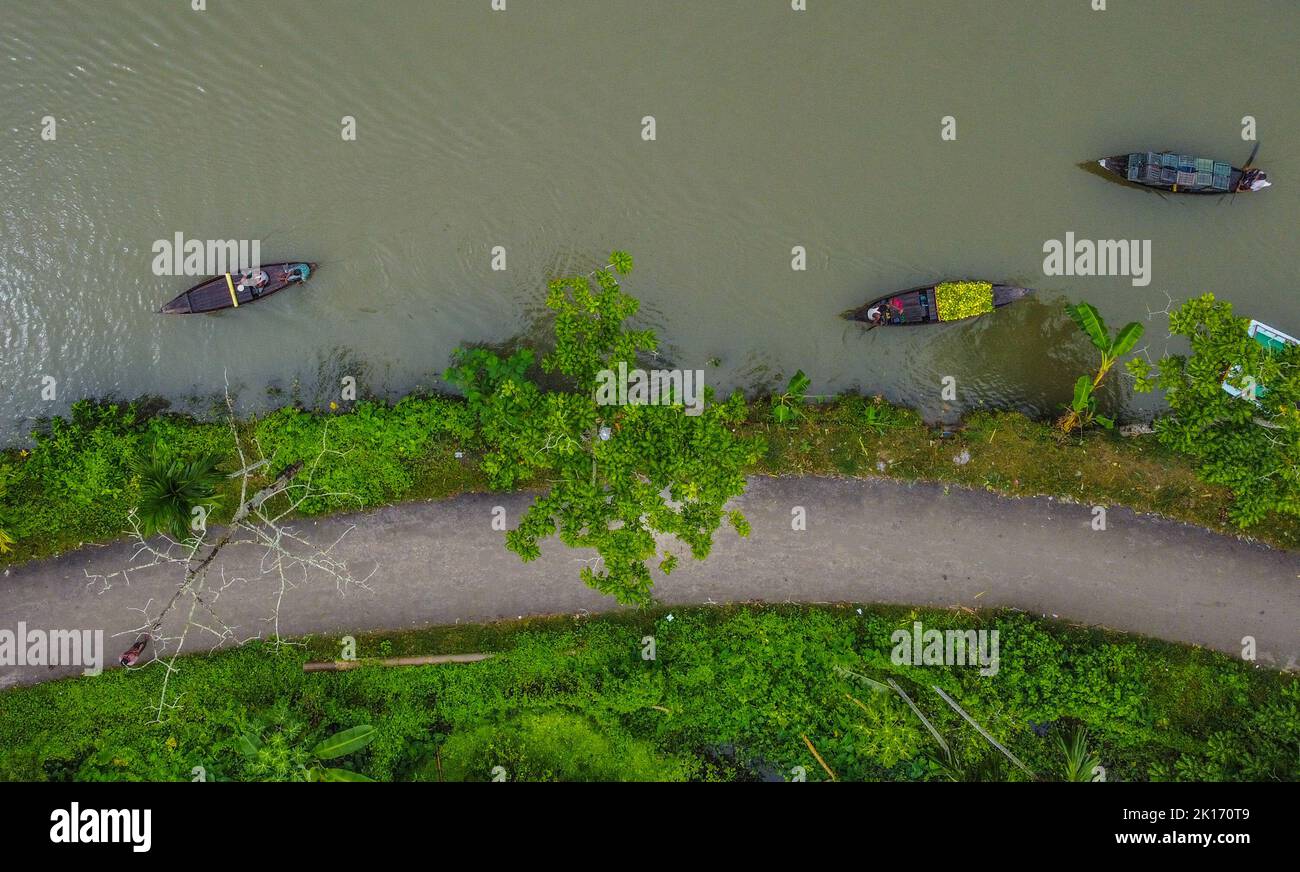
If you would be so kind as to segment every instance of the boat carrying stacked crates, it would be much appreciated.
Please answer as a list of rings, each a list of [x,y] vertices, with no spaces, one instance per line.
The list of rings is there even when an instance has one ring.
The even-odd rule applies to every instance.
[[[1225,162],[1167,152],[1147,152],[1128,154],[1127,177],[1129,181],[1147,184],[1177,185],[1181,189],[1229,192],[1232,172],[1232,166]]]

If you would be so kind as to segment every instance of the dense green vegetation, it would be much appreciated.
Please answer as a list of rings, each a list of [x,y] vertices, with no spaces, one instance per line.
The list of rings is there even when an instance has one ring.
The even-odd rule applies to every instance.
[[[0,460],[0,519],[15,541],[7,560],[20,560],[55,553],[88,541],[101,541],[120,535],[128,526],[128,511],[142,504],[141,479],[133,462],[160,444],[171,458],[186,459],[210,455],[219,458],[219,469],[229,472],[239,468],[233,440],[238,437],[251,458],[263,453],[270,462],[259,471],[258,484],[268,483],[278,470],[298,460],[306,461],[316,493],[301,509],[313,513],[378,506],[404,498],[434,498],[486,486],[472,464],[453,455],[473,437],[473,422],[463,401],[437,397],[410,397],[393,406],[380,402],[359,402],[338,413],[314,413],[291,407],[238,423],[235,434],[226,423],[206,423],[183,416],[157,413],[144,404],[77,402],[69,418],[55,418],[46,430],[37,432],[33,449],[7,451]],[[237,481],[221,476],[209,522],[225,521],[238,502]]]
[[[192,779],[200,766],[208,779],[306,779],[323,776],[324,766],[377,779],[488,780],[498,765],[509,779],[744,779],[786,777],[802,766],[809,780],[828,779],[811,746],[840,780],[1029,777],[1006,762],[932,690],[937,685],[1041,780],[1062,780],[1092,773],[1092,755],[1106,769],[1105,779],[1300,780],[1300,685],[1295,678],[1203,650],[1065,626],[1020,614],[842,607],[744,607],[650,610],[592,619],[554,618],[360,638],[360,657],[482,650],[500,652],[494,659],[468,665],[392,668],[370,666],[339,673],[302,673],[303,659],[338,656],[335,639],[273,649],[259,645],[183,659],[187,694],[162,723],[150,723],[163,672],[157,667],[54,682],[0,692],[0,779]],[[973,667],[894,665],[891,634],[915,620],[934,628],[981,628],[1000,632],[1000,670],[985,678]],[[893,679],[909,695],[952,749],[948,759],[900,696],[873,684]],[[654,660],[642,659],[646,635],[655,637]]]
[[[486,452],[481,465],[493,486],[507,488],[537,476],[547,479],[547,492],[537,497],[516,528],[507,534],[507,546],[527,561],[540,556],[540,541],[555,534],[569,547],[595,549],[600,565],[580,570],[584,583],[624,604],[648,604],[653,584],[648,562],[657,556],[656,535],[668,535],[688,546],[694,559],[705,559],[724,516],[736,531],[747,536],[748,524],[738,511],[723,512],[725,503],[745,490],[744,468],[758,458],[758,440],[737,437],[733,431],[747,411],[739,391],[726,402],[714,403],[706,390],[696,415],[684,406],[683,383],[675,393],[622,405],[618,400],[617,376],[639,369],[638,354],[656,351],[657,341],[652,331],[631,331],[624,325],[638,310],[639,302],[621,290],[618,277],[630,272],[633,262],[627,253],[615,251],[609,268],[552,281],[546,303],[555,314],[555,347],[541,359],[542,372],[558,377],[562,384],[545,389],[528,375],[535,353],[524,348],[505,358],[485,349],[461,350],[445,377],[463,392]],[[665,550],[657,567],[669,575],[678,558]]]
[[[1300,345],[1267,349],[1248,336],[1249,319],[1234,316],[1232,306],[1209,294],[1186,302],[1170,316],[1170,333],[1189,339],[1191,355],[1168,355],[1159,361],[1154,371],[1145,360],[1135,359],[1128,363],[1139,391],[1163,390],[1171,411],[1156,424],[1162,442],[1191,457],[1205,481],[1230,488],[1236,497],[1230,509],[1232,520],[1243,526],[1259,525],[1273,513],[1300,517]],[[1221,389],[1226,378],[1245,396],[1238,398]]]

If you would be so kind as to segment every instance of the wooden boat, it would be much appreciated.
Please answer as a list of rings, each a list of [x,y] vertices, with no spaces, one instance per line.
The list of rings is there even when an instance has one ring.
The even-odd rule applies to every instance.
[[[1300,345],[1300,340],[1261,322],[1252,319],[1248,326],[1247,335],[1257,343],[1271,353],[1279,352],[1289,345]],[[1221,384],[1223,390],[1234,397],[1245,398],[1257,405],[1261,405],[1258,398],[1263,396],[1268,391],[1264,385],[1258,385],[1250,393],[1229,383],[1229,379],[1235,379],[1240,372],[1240,367],[1234,366],[1229,370]]]
[[[208,278],[179,295],[165,305],[159,312],[166,314],[187,314],[211,312],[229,308],[237,308],[263,299],[294,284],[305,282],[316,269],[316,263],[296,262],[266,264],[257,268]]]
[[[1016,301],[1032,293],[1032,289],[988,282],[946,281],[891,293],[844,313],[842,317],[876,326],[912,326],[961,320],[983,314]]]
[[[1099,159],[1098,164],[1107,171],[1130,183],[1173,193],[1194,194],[1221,194],[1256,191],[1270,186],[1267,176],[1262,170],[1249,168],[1251,161],[1247,161],[1247,168],[1237,168],[1226,162],[1171,152],[1139,152]]]

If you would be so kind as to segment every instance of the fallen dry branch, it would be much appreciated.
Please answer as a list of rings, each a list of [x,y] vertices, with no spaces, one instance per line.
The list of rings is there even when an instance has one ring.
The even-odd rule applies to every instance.
[[[149,601],[132,611],[140,612],[142,623],[120,635],[135,634],[135,643],[119,659],[125,667],[159,666],[165,671],[154,709],[156,722],[180,704],[181,695],[171,692],[171,681],[180,671],[180,657],[194,637],[207,640],[214,649],[227,644],[240,644],[267,636],[277,645],[293,644],[280,635],[280,611],[288,591],[308,582],[333,581],[340,595],[349,590],[370,590],[368,583],[378,569],[376,564],[365,577],[356,577],[335,550],[350,527],[332,542],[320,546],[288,524],[310,499],[343,495],[326,493],[312,484],[316,470],[326,455],[342,455],[329,447],[329,426],[322,433],[319,454],[313,459],[296,461],[279,472],[270,483],[259,488],[255,471],[271,464],[254,438],[257,459],[250,458],[238,428],[233,399],[226,386],[227,423],[238,462],[239,495],[236,510],[222,535],[210,539],[206,525],[200,525],[184,542],[167,535],[148,537],[134,510],[127,515],[134,549],[125,567],[109,574],[87,574],[87,588],[97,586],[102,594],[116,584],[127,584],[135,573],[175,571],[175,589],[164,602]],[[266,627],[241,628],[223,618],[225,601],[255,587],[271,600],[270,614],[260,620]],[[218,558],[226,549],[261,552],[257,573],[250,577],[230,576]],[[151,659],[142,659],[147,646],[153,650]]]

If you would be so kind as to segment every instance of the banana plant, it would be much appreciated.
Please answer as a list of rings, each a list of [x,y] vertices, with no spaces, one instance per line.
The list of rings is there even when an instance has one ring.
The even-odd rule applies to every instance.
[[[1138,322],[1129,322],[1112,336],[1096,308],[1085,301],[1066,307],[1067,313],[1100,353],[1102,360],[1094,376],[1083,375],[1076,381],[1072,401],[1057,424],[1065,434],[1083,428],[1094,422],[1108,429],[1113,427],[1115,422],[1111,418],[1098,414],[1096,394],[1100,385],[1117,360],[1131,351],[1144,333],[1144,326]]]
[[[359,725],[336,733],[322,740],[307,753],[309,760],[305,767],[307,780],[317,782],[368,782],[374,780],[354,771],[321,765],[325,761],[333,760],[355,752],[368,745],[377,736],[377,729],[371,725]],[[255,733],[246,733],[238,737],[238,749],[246,756],[256,758],[261,751],[263,744],[260,736]]]
[[[368,745],[377,735],[376,727],[369,725],[360,725],[339,732],[323,740],[314,747],[311,752],[317,761],[325,761],[348,755]],[[372,779],[350,770],[316,765],[309,769],[314,781],[345,782],[372,781]]]
[[[806,401],[806,394],[811,382],[810,378],[800,369],[791,378],[785,390],[782,394],[772,397],[772,419],[779,424],[788,424],[803,416],[801,408]]]

